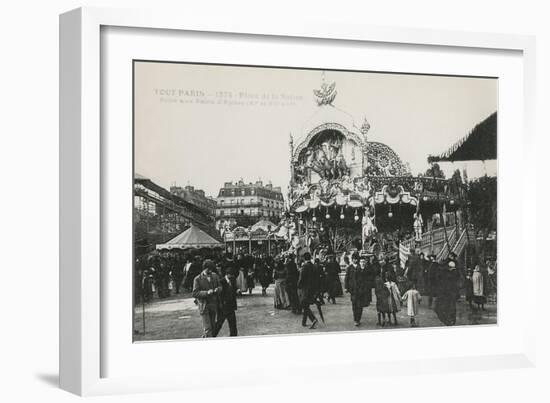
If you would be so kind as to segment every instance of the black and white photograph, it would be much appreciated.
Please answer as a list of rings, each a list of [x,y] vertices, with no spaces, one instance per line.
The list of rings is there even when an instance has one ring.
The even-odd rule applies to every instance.
[[[330,332],[413,330],[417,328],[497,324],[497,172],[497,139],[498,77],[486,77],[410,74],[406,72],[354,71],[273,66],[224,65],[158,60],[133,60],[133,342],[166,340],[307,334]]]

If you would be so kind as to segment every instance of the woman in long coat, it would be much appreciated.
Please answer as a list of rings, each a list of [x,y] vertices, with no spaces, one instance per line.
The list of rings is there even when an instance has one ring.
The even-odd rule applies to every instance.
[[[328,255],[328,261],[325,266],[326,279],[328,298],[328,300],[335,304],[335,297],[340,297],[343,295],[342,284],[341,286],[340,275],[341,269],[339,264],[335,260],[334,255]]]
[[[386,313],[388,316],[388,320],[390,320],[390,309],[389,300],[390,294],[389,290],[385,285],[385,278],[387,273],[381,270],[375,279],[375,289],[376,303],[378,322],[377,324],[380,326],[385,326],[386,322]]]
[[[242,255],[239,254],[235,263],[236,267],[236,284],[237,292],[239,295],[246,291],[248,287],[247,288],[246,277],[247,275],[245,267],[245,263]]]
[[[384,284],[387,289],[388,289],[388,293],[387,302],[389,310],[388,315],[388,323],[391,324],[391,319],[390,314],[392,314],[394,319],[394,324],[397,325],[396,312],[400,311],[401,301],[401,295],[399,289],[397,285],[391,278],[387,278]]]
[[[262,288],[262,296],[268,295],[266,291],[271,281],[269,273],[268,268],[265,261],[260,257],[256,259],[254,266],[254,270],[257,278]]]
[[[480,265],[476,265],[472,277],[472,282],[473,300],[479,310],[480,306],[483,311],[484,305],[486,302],[486,288],[485,283],[486,285],[485,277],[481,270]]]
[[[448,326],[456,325],[456,304],[458,289],[459,275],[454,262],[450,261],[447,268],[441,268],[438,278],[437,296],[435,310],[436,314],[442,323]]]
[[[275,283],[274,306],[277,309],[288,309],[290,305],[288,296],[286,290],[286,286],[287,272],[285,267],[283,263],[279,258],[275,262],[275,266],[273,274],[273,278]]]

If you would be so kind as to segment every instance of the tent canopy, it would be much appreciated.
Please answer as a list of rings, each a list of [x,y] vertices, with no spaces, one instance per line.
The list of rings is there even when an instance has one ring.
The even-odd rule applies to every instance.
[[[266,219],[262,219],[253,225],[250,230],[252,232],[256,231],[260,229],[266,232],[274,231],[277,227],[274,223]]]
[[[186,249],[215,248],[222,248],[224,245],[220,242],[196,226],[192,224],[189,228],[164,244],[156,244],[156,250]]]
[[[452,162],[456,161],[493,160],[497,158],[497,112],[495,112],[475,126],[470,133],[461,139],[446,151],[439,155],[428,157],[428,162],[448,161]]]

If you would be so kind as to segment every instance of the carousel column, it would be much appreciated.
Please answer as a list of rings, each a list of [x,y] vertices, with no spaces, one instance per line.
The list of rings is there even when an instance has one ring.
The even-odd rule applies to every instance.
[[[249,255],[253,254],[252,253],[251,235],[249,232],[248,237],[249,237],[248,241],[249,251]]]

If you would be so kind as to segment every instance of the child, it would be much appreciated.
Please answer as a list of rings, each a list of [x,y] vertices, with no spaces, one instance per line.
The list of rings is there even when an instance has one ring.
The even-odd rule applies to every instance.
[[[420,293],[416,289],[416,285],[417,284],[413,283],[410,289],[403,295],[402,300],[407,302],[407,312],[410,319],[410,323],[411,327],[416,327],[419,325],[416,321],[416,317],[418,313],[418,307],[421,301],[421,297]]]
[[[390,292],[386,286],[384,280],[386,277],[387,273],[383,273],[381,269],[379,273],[375,279],[375,285],[376,305],[377,311],[378,321],[377,325],[384,327],[386,324],[386,313],[389,320],[390,312],[390,308],[388,302],[390,296]]]
[[[389,305],[388,322],[391,326],[391,318],[390,314],[393,314],[394,321],[394,325],[397,325],[396,313],[400,310],[401,301],[401,297],[399,289],[396,283],[392,281],[391,277],[386,280],[385,285],[389,291],[388,304]]]

